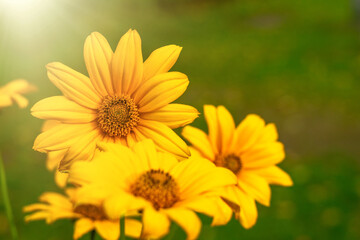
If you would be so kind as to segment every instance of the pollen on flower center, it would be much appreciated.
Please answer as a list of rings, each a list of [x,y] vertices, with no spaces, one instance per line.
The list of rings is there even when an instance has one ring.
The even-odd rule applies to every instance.
[[[235,155],[231,154],[230,155],[224,156],[220,155],[216,156],[216,158],[214,162],[216,166],[222,167],[226,168],[230,170],[235,174],[237,174],[241,169],[242,167],[241,158]]]
[[[114,137],[122,137],[126,136],[131,132],[134,127],[136,127],[139,121],[139,114],[138,109],[133,99],[126,95],[120,96],[106,96],[98,110],[98,117],[97,119],[98,125],[103,132],[109,136]]]
[[[82,204],[75,207],[74,212],[82,215],[88,218],[95,220],[102,220],[107,219],[107,217],[103,209],[100,207],[90,204]]]
[[[166,173],[162,170],[154,170],[152,169],[139,176],[137,179],[130,187],[131,192],[136,196],[142,197],[151,202],[155,209],[166,208],[170,207],[179,200],[179,188],[176,182],[170,174]]]

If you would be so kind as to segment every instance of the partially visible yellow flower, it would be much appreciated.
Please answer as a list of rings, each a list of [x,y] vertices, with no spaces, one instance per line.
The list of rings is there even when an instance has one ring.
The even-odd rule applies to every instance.
[[[67,171],[74,160],[91,160],[95,151],[96,143],[101,141],[119,143],[129,147],[139,141],[149,138],[153,140],[159,150],[170,152],[180,158],[186,158],[191,154],[185,142],[171,129],[180,127],[190,123],[198,116],[198,111],[191,106],[171,103],[184,93],[189,83],[187,76],[179,72],[168,72],[175,63],[181,51],[181,47],[174,45],[165,46],[154,51],[144,63],[143,60],[140,35],[134,30],[129,30],[120,40],[114,53],[107,41],[100,33],[94,32],[85,40],[84,53],[85,61],[89,77],[82,74],[58,62],[47,64],[48,77],[62,92],[65,96],[55,96],[44,99],[35,104],[31,110],[33,116],[43,119],[60,121],[59,125],[40,134],[35,140],[34,149],[43,152],[48,152],[69,149],[60,163],[59,170]]]
[[[198,212],[213,217],[213,225],[225,224],[231,219],[232,211],[226,205],[219,196],[208,195],[212,190],[235,184],[237,179],[228,169],[219,168],[204,158],[194,159],[190,158],[180,162],[171,154],[156,151],[154,143],[149,139],[135,144],[131,149],[117,144],[105,143],[99,145],[101,151],[96,153],[92,162],[79,161],[73,164],[70,170],[69,181],[82,186],[78,194],[82,202],[89,201],[90,198],[104,200],[104,208],[109,217],[116,218],[134,211],[142,212],[142,238],[159,238],[168,233],[171,219],[186,231],[188,239],[196,239],[201,229],[201,222],[194,212]]]
[[[101,205],[99,204],[85,204],[77,203],[76,194],[77,189],[69,188],[66,191],[67,196],[52,192],[47,192],[41,195],[39,199],[42,203],[38,203],[26,206],[23,209],[24,212],[35,212],[25,217],[25,222],[44,219],[49,224],[60,219],[75,219],[73,239],[79,239],[85,234],[95,229],[102,238],[112,240],[118,239],[120,234],[120,219],[111,220],[107,217]],[[133,219],[125,219],[125,235],[138,238],[141,230],[141,223]]]
[[[12,81],[8,83],[4,86],[0,88],[0,108],[10,106],[15,103],[17,103],[20,108],[25,108],[28,104],[28,100],[21,95],[22,94],[30,92],[35,90],[36,89],[33,85],[29,84],[26,80],[22,79],[18,79]]]
[[[209,131],[208,135],[199,129],[189,126],[183,129],[182,134],[192,145],[191,151],[206,158],[219,167],[227,168],[233,172],[237,177],[237,186],[226,188],[227,199],[240,203],[240,208],[234,207],[237,216],[245,228],[250,228],[255,224],[257,217],[257,210],[254,200],[269,207],[271,195],[269,184],[275,184],[285,186],[291,186],[293,183],[289,175],[275,165],[283,161],[285,154],[283,144],[278,141],[278,135],[274,124],[265,124],[264,120],[258,116],[253,114],[248,115],[236,128],[233,118],[226,108],[222,106],[217,107],[210,105],[204,105],[204,111]]]

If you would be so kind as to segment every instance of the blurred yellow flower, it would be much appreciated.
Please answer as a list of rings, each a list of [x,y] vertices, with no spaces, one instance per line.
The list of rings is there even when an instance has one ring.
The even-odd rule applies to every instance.
[[[217,167],[206,159],[200,158],[195,160],[191,158],[180,162],[172,155],[164,152],[157,152],[154,143],[149,139],[135,144],[131,149],[127,147],[111,143],[98,144],[101,151],[96,153],[92,162],[79,161],[73,164],[70,171],[69,182],[82,186],[79,192],[79,198],[81,202],[85,202],[92,198],[95,201],[104,199],[103,205],[106,213],[112,218],[118,218],[124,214],[134,211],[142,213],[142,238],[160,238],[169,232],[170,220],[174,221],[185,230],[189,239],[196,239],[201,229],[201,222],[194,211],[202,213],[214,218],[213,225],[225,224],[230,220],[232,212],[218,195],[206,195],[214,189],[236,184],[236,178],[229,170]]]
[[[85,40],[84,55],[89,78],[60,63],[51,63],[47,65],[49,79],[61,90],[64,96],[55,96],[44,99],[35,104],[31,110],[34,116],[42,119],[59,121],[58,125],[40,134],[35,141],[34,149],[43,152],[48,152],[68,149],[59,166],[59,170],[67,170],[75,159],[84,160],[91,160],[95,150],[97,142],[101,141],[119,143],[128,146],[147,138],[153,139],[159,150],[170,152],[180,158],[187,158],[190,153],[188,148],[184,141],[173,132],[172,128],[177,128],[192,122],[198,115],[198,111],[191,106],[179,104],[170,104],[184,93],[189,83],[187,76],[179,72],[168,72],[175,63],[182,48],[174,45],[165,46],[154,51],[144,63],[143,61],[140,35],[134,30],[129,30],[120,40],[114,53],[106,40],[100,33],[94,32]]]
[[[202,156],[213,162],[216,166],[226,168],[230,170],[236,175],[238,180],[236,187],[228,187],[225,189],[227,200],[234,201],[240,203],[240,208],[235,207],[229,201],[229,205],[233,207],[237,216],[244,227],[249,228],[255,224],[257,217],[257,211],[254,199],[264,205],[269,206],[271,195],[269,184],[276,184],[284,186],[291,186],[293,183],[289,175],[275,165],[282,162],[285,156],[283,144],[277,141],[278,137],[277,131],[274,124],[265,124],[264,120],[258,116],[253,114],[248,115],[236,128],[233,118],[226,108],[222,106],[217,107],[210,105],[204,105],[204,112],[209,131],[208,135],[199,129],[190,126],[186,126],[181,133],[192,145],[191,150],[193,154]]]
[[[10,106],[15,103],[17,103],[20,108],[25,108],[28,104],[28,100],[21,95],[22,94],[30,92],[35,90],[36,89],[33,85],[29,84],[26,80],[22,79],[18,79],[12,81],[8,83],[4,86],[0,88],[0,108]]]
[[[120,219],[111,220],[107,217],[101,205],[99,204],[81,204],[77,203],[76,194],[77,190],[73,188],[68,188],[66,191],[67,196],[52,192],[47,192],[41,195],[39,199],[42,203],[37,203],[26,206],[23,209],[24,212],[35,212],[25,217],[25,222],[44,219],[49,224],[59,219],[76,219],[74,226],[74,230],[73,239],[79,239],[85,234],[95,229],[102,238],[107,239],[118,239],[120,234]],[[133,219],[125,219],[125,235],[130,236],[135,238],[139,237],[141,229],[141,223]]]

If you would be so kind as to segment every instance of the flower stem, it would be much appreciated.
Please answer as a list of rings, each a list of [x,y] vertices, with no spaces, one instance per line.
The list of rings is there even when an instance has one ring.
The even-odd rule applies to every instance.
[[[8,193],[8,189],[7,187],[5,171],[3,161],[0,152],[0,180],[1,194],[3,197],[4,204],[6,213],[9,223],[12,238],[16,240],[18,239],[18,235],[16,227],[13,216],[12,210]]]
[[[120,240],[124,240],[126,239],[125,232],[125,218],[121,218],[123,219],[120,219]]]
[[[91,240],[95,240],[96,232],[95,230],[92,230],[90,234],[90,238]]]

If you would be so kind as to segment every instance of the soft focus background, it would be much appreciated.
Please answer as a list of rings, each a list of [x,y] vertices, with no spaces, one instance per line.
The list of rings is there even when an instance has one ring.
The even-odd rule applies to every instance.
[[[177,101],[195,106],[201,113],[203,104],[225,105],[233,113],[237,124],[249,113],[257,113],[269,122],[275,122],[286,148],[287,158],[280,166],[291,174],[295,183],[294,187],[288,188],[273,186],[272,204],[270,208],[259,206],[259,220],[251,230],[245,230],[234,220],[226,226],[213,228],[209,226],[210,220],[205,218],[200,239],[285,239],[304,240],[327,239],[360,239],[360,38],[360,5],[358,0],[304,0],[300,1],[278,0],[179,0],[114,0],[110,1],[80,0],[0,0],[0,86],[20,76],[38,86],[38,91],[27,95],[31,105],[24,111],[15,106],[0,110],[0,147],[8,177],[9,192],[21,240],[49,240],[72,239],[72,223],[64,219],[49,226],[42,221],[24,224],[22,206],[38,201],[37,197],[44,191],[59,191],[53,181],[53,174],[45,169],[45,155],[32,151],[32,144],[41,127],[42,121],[30,116],[29,109],[37,100],[60,93],[47,78],[45,67],[48,62],[59,61],[86,74],[83,58],[83,44],[87,35],[94,31],[99,31],[107,38],[114,50],[121,36],[130,28],[137,28],[142,38],[144,59],[156,48],[169,44],[177,44],[183,47],[183,52],[173,69],[188,74],[190,81],[189,90]],[[10,239],[6,216],[0,199],[0,239]],[[192,124],[206,130],[205,120],[201,116]],[[179,228],[173,239],[184,239],[185,235]],[[91,239],[87,236],[81,239]]]

